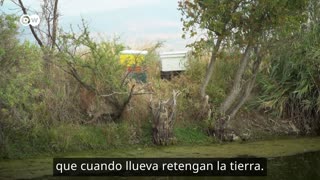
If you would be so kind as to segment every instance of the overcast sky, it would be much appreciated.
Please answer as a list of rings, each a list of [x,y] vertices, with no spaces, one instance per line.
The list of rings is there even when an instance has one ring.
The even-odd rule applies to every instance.
[[[103,37],[120,36],[122,41],[132,47],[139,47],[158,41],[165,41],[165,50],[184,50],[186,45],[189,41],[181,39],[182,27],[180,12],[177,10],[178,6],[178,0],[59,0],[59,7],[61,16],[60,21],[60,25],[64,29],[68,29],[71,23],[75,27],[79,24],[81,24],[81,17],[83,17],[89,24],[92,34],[98,34]],[[15,6],[9,0],[5,0],[4,6],[1,7],[4,12],[17,13],[18,15],[22,15],[21,11],[14,10]],[[41,1],[39,0],[23,0],[25,6],[37,10]],[[28,33],[28,29],[26,27],[24,32]]]

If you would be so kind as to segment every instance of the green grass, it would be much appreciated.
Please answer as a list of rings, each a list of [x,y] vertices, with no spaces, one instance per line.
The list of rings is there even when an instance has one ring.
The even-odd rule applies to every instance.
[[[112,123],[96,125],[93,126],[72,124],[61,124],[48,128],[41,126],[26,125],[22,126],[17,129],[11,129],[6,135],[6,140],[4,149],[0,154],[0,158],[7,159],[26,158],[38,156],[40,154],[50,154],[72,152],[94,151],[116,149],[137,146],[152,147],[152,130],[151,123],[146,123],[140,128],[125,122],[119,123]],[[198,126],[180,126],[175,128],[174,133],[177,140],[176,145],[180,145],[209,144],[213,142],[212,138],[207,136],[203,130]]]
[[[188,144],[192,145],[193,144],[208,144],[213,142],[211,137],[207,136],[203,130],[200,127],[196,126],[188,126],[186,127],[179,127],[175,128],[174,132],[177,139],[177,142],[180,146],[180,144],[184,145]]]
[[[0,157],[12,159],[13,158],[23,158],[32,157],[42,153],[74,152],[92,150],[104,150],[113,148],[117,148],[130,145],[130,142],[134,140],[130,133],[133,131],[129,125],[125,123],[116,124],[115,122],[107,124],[92,126],[88,126],[72,124],[63,124],[51,127],[48,129],[42,126],[20,128],[15,130],[10,130],[6,137],[5,146]]]

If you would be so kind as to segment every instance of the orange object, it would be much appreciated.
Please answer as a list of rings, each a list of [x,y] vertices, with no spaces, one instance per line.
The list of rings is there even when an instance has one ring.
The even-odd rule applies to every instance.
[[[128,69],[128,72],[133,72],[138,73],[142,72],[142,67],[140,66],[136,66],[134,67],[128,67],[127,71]]]

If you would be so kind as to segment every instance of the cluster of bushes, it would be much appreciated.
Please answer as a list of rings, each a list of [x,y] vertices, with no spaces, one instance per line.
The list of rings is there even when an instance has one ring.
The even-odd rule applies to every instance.
[[[9,158],[24,157],[46,152],[51,153],[88,150],[100,150],[137,144],[142,145],[151,145],[151,119],[149,109],[149,103],[152,97],[159,99],[165,99],[169,97],[173,89],[182,90],[180,86],[160,79],[158,58],[156,50],[159,45],[148,47],[149,53],[146,57],[147,68],[149,83],[142,85],[128,79],[126,68],[119,64],[120,51],[126,47],[116,39],[97,43],[91,37],[88,29],[84,25],[81,33],[62,33],[57,41],[57,49],[50,51],[44,47],[39,47],[27,41],[23,42],[19,41],[19,34],[15,16],[4,16],[0,18],[1,31],[0,54],[0,142],[0,158]],[[187,125],[179,127],[176,131],[178,142],[186,144],[199,142],[204,143],[212,141],[203,132],[200,127],[191,128]],[[94,93],[90,115],[87,109],[82,108],[84,103],[81,99],[81,88]],[[182,103],[179,113],[187,118],[182,111],[188,111]],[[104,111],[115,110],[116,115],[108,112],[105,118]],[[98,113],[98,120],[91,123],[92,118]],[[131,97],[131,90],[138,94]],[[156,91],[152,95],[145,90],[152,92]]]
[[[85,29],[80,36],[73,33],[65,33],[59,39],[59,49],[50,53],[49,69],[43,57],[47,55],[47,49],[39,47],[27,41],[23,42],[19,41],[19,35],[16,17],[1,15],[0,20],[0,133],[0,158],[20,157],[41,152],[56,152],[95,149],[102,149],[129,144],[134,144],[143,140],[142,133],[136,135],[135,122],[114,123],[97,125],[82,125],[85,121],[90,119],[86,111],[81,108],[80,91],[81,87],[90,88],[98,94],[127,91],[127,86],[121,85],[125,70],[118,62],[119,52],[125,47],[115,40],[95,43]],[[115,104],[120,106],[128,94],[111,97]],[[95,98],[101,102],[101,98]],[[99,105],[99,101],[95,105]]]
[[[289,121],[296,127],[299,134],[320,134],[320,75],[320,28],[319,24],[316,24],[308,28],[304,28],[300,31],[284,37],[279,41],[274,43],[274,47],[271,47],[271,51],[270,58],[264,66],[263,69],[258,78],[259,92],[257,97],[256,104],[259,108],[267,111],[275,117],[280,117]]]

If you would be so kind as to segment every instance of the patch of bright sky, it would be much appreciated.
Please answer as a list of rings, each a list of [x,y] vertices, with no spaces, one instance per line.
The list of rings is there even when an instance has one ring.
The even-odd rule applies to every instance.
[[[178,10],[178,0],[59,0],[60,20],[60,26],[67,31],[71,25],[76,28],[81,22],[81,18],[84,18],[89,24],[90,29],[93,34],[108,38],[115,36],[119,36],[122,41],[133,48],[137,47],[141,47],[160,41],[164,41],[164,46],[163,50],[174,51],[184,50],[186,44],[191,43],[192,40],[185,40],[181,38],[182,32],[182,24],[180,21],[181,16]],[[5,0],[4,4],[1,8],[6,8],[5,13],[17,13],[17,15],[22,15],[22,11],[13,10],[16,6],[8,0]],[[39,10],[41,0],[23,0],[25,6],[30,7],[35,10]],[[24,32],[28,32],[28,28],[24,28]]]

